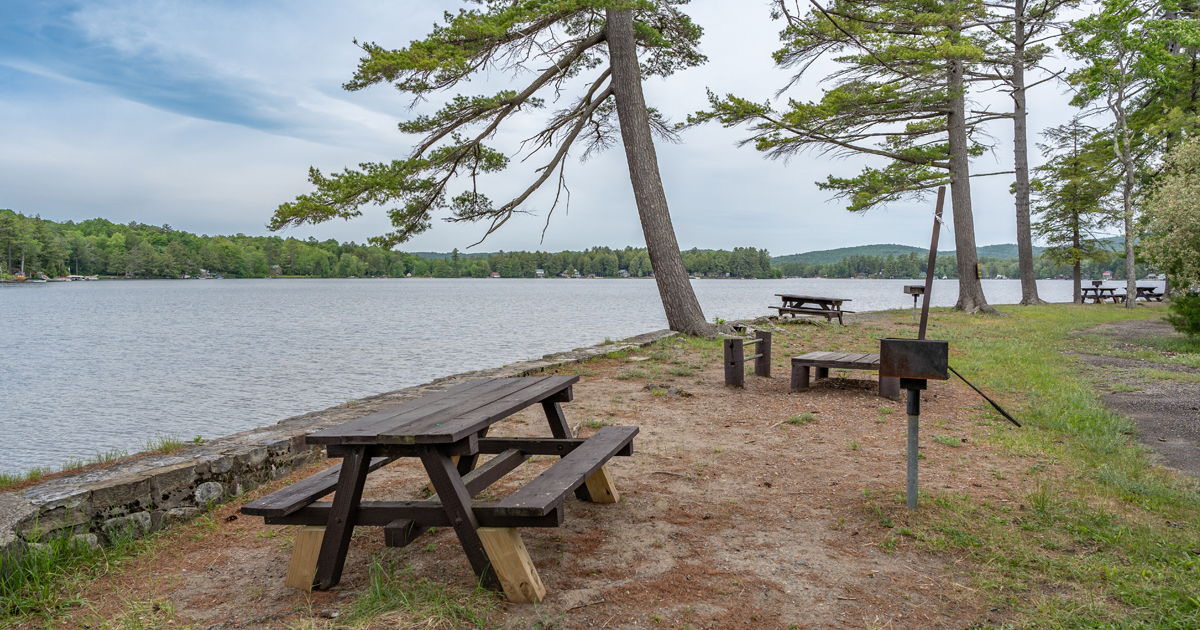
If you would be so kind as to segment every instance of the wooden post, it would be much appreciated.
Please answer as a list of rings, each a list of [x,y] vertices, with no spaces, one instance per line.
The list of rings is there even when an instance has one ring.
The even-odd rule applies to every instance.
[[[743,340],[739,338],[728,338],[724,340],[725,386],[744,387],[744,357]]]
[[[608,469],[607,464],[587,479],[585,483],[589,491],[592,503],[617,503],[619,500],[619,494],[616,488],[615,483]]]
[[[810,384],[810,369],[808,365],[797,366],[794,362],[792,365],[790,387],[792,392],[799,392],[808,391]]]
[[[484,527],[476,530],[488,557],[492,569],[498,577],[504,592],[511,603],[536,603],[541,601],[546,592],[543,584],[516,528],[498,528]]]
[[[296,534],[294,538],[292,554],[284,586],[304,591],[311,591],[313,587],[316,573],[318,559],[326,527],[322,526],[307,526],[300,529]]]
[[[760,356],[755,359],[755,375],[763,377],[770,377],[771,362],[771,352],[772,334],[768,331],[756,331],[755,336],[760,340],[757,346],[757,352]]]
[[[816,371],[815,378],[819,379],[828,378],[829,374],[829,367],[816,367],[815,370]]]

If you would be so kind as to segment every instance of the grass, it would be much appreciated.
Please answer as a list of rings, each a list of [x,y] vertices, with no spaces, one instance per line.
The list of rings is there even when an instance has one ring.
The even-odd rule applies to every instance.
[[[940,434],[934,436],[934,441],[940,444],[951,447],[957,447],[961,446],[961,440],[962,439],[947,435]]]
[[[36,483],[48,475],[79,470],[89,466],[108,464],[130,456],[127,451],[117,449],[113,449],[105,452],[98,453],[89,458],[78,458],[72,455],[62,464],[59,470],[47,467],[37,467],[21,473],[6,473],[0,472],[0,493],[16,487]]]
[[[931,494],[916,514],[904,514],[905,541],[928,551],[957,554],[970,562],[973,584],[994,603],[1017,613],[1016,627],[1086,628],[1200,628],[1200,483],[1158,468],[1134,438],[1135,428],[1124,418],[1106,409],[1099,400],[1094,383],[1060,353],[1078,350],[1080,335],[1071,334],[1105,322],[1155,316],[1156,311],[1077,308],[1065,304],[1033,308],[1002,307],[1008,317],[982,317],[941,313],[933,337],[950,340],[952,365],[998,400],[1013,403],[1025,429],[996,426],[986,430],[985,440],[1014,456],[1039,458],[1013,484],[1024,489],[1022,508],[958,494]]]
[[[141,451],[151,453],[171,454],[179,452],[185,449],[188,445],[185,441],[178,437],[173,435],[158,435],[141,444]]]
[[[470,592],[459,591],[446,584],[415,576],[408,565],[399,568],[394,561],[385,559],[381,556],[376,557],[371,564],[368,585],[338,617],[332,627],[358,627],[367,621],[388,613],[400,612],[423,628],[491,628],[497,626],[489,619],[499,604],[499,596],[494,592],[480,588]],[[388,618],[394,626],[417,627]]]
[[[805,412],[801,414],[789,417],[785,422],[785,423],[796,426],[802,426],[809,423],[815,422],[817,419],[816,415],[810,412]]]

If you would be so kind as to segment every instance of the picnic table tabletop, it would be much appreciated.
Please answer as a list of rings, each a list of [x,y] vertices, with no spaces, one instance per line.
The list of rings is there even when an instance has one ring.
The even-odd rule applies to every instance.
[[[813,296],[789,294],[775,294],[776,296],[784,298],[785,300],[794,301],[801,300],[815,302],[839,303],[853,300],[852,299],[831,297]]]
[[[473,380],[363,417],[307,436],[308,444],[441,444],[457,442],[532,404],[568,388],[579,380],[578,376],[535,377]]]

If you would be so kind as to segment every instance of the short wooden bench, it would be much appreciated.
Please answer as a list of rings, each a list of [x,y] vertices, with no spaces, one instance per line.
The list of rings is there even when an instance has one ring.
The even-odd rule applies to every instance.
[[[810,384],[810,368],[816,368],[816,378],[827,378],[829,369],[846,370],[864,370],[879,371],[879,355],[874,353],[854,353],[812,352],[791,359],[792,366],[791,377],[791,391],[796,392],[808,391]],[[879,377],[879,390],[880,396],[891,399],[897,399],[900,395],[899,378]]]
[[[580,500],[613,504],[620,498],[605,465],[612,456],[631,456],[638,427],[604,427],[588,439],[572,437],[559,403],[571,400],[570,387],[579,377],[537,377],[519,379],[480,379],[311,435],[308,442],[326,444],[329,457],[343,457],[343,463],[243,506],[242,513],[263,517],[266,524],[307,526],[296,537],[287,583],[294,588],[331,587],[338,582],[353,526],[382,526],[387,546],[406,546],[432,527],[453,526],[478,577],[486,584],[502,587],[512,602],[538,601],[545,593],[516,527],[559,527],[564,521],[563,501],[573,492]],[[361,494],[367,474],[402,457],[420,457],[437,494],[420,501],[361,501]],[[555,437],[485,437],[489,426],[500,419],[540,401]],[[560,460],[512,495],[497,502],[474,501],[476,496],[534,455],[560,456]],[[479,455],[494,456],[476,467]],[[335,491],[333,502],[317,501]]]
[[[799,308],[775,306],[771,306],[767,308],[778,310],[780,315],[785,314],[796,314],[817,315],[824,316],[829,323],[835,316],[839,321],[839,323],[843,323],[842,314],[854,313],[854,311],[844,310],[832,310],[817,308]]]

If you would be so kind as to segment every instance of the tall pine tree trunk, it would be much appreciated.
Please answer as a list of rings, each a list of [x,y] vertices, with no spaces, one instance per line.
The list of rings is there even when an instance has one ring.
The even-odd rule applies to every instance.
[[[1038,295],[1033,254],[1031,228],[1026,97],[1024,66],[1025,38],[1025,0],[1016,0],[1014,5],[1015,15],[1015,42],[1012,80],[1014,107],[1015,202],[1019,267],[1022,292],[1021,305],[1035,305],[1043,302]]]
[[[705,335],[713,333],[716,327],[706,322],[689,280],[671,222],[667,201],[660,176],[643,93],[631,11],[606,9],[606,32],[619,124],[632,185],[650,260],[670,329],[693,335]]]
[[[950,156],[951,195],[959,282],[959,297],[955,308],[970,313],[982,311],[996,313],[994,309],[987,304],[977,272],[978,260],[972,215],[967,134],[965,114],[965,92],[963,82],[964,65],[962,60],[952,60],[948,80],[951,110],[948,116],[948,140]]]
[[[1082,304],[1081,281],[1082,283],[1080,251],[1081,239],[1078,218],[1078,214],[1075,215],[1076,220],[1073,226],[1072,238],[1073,250],[1073,304]]]

